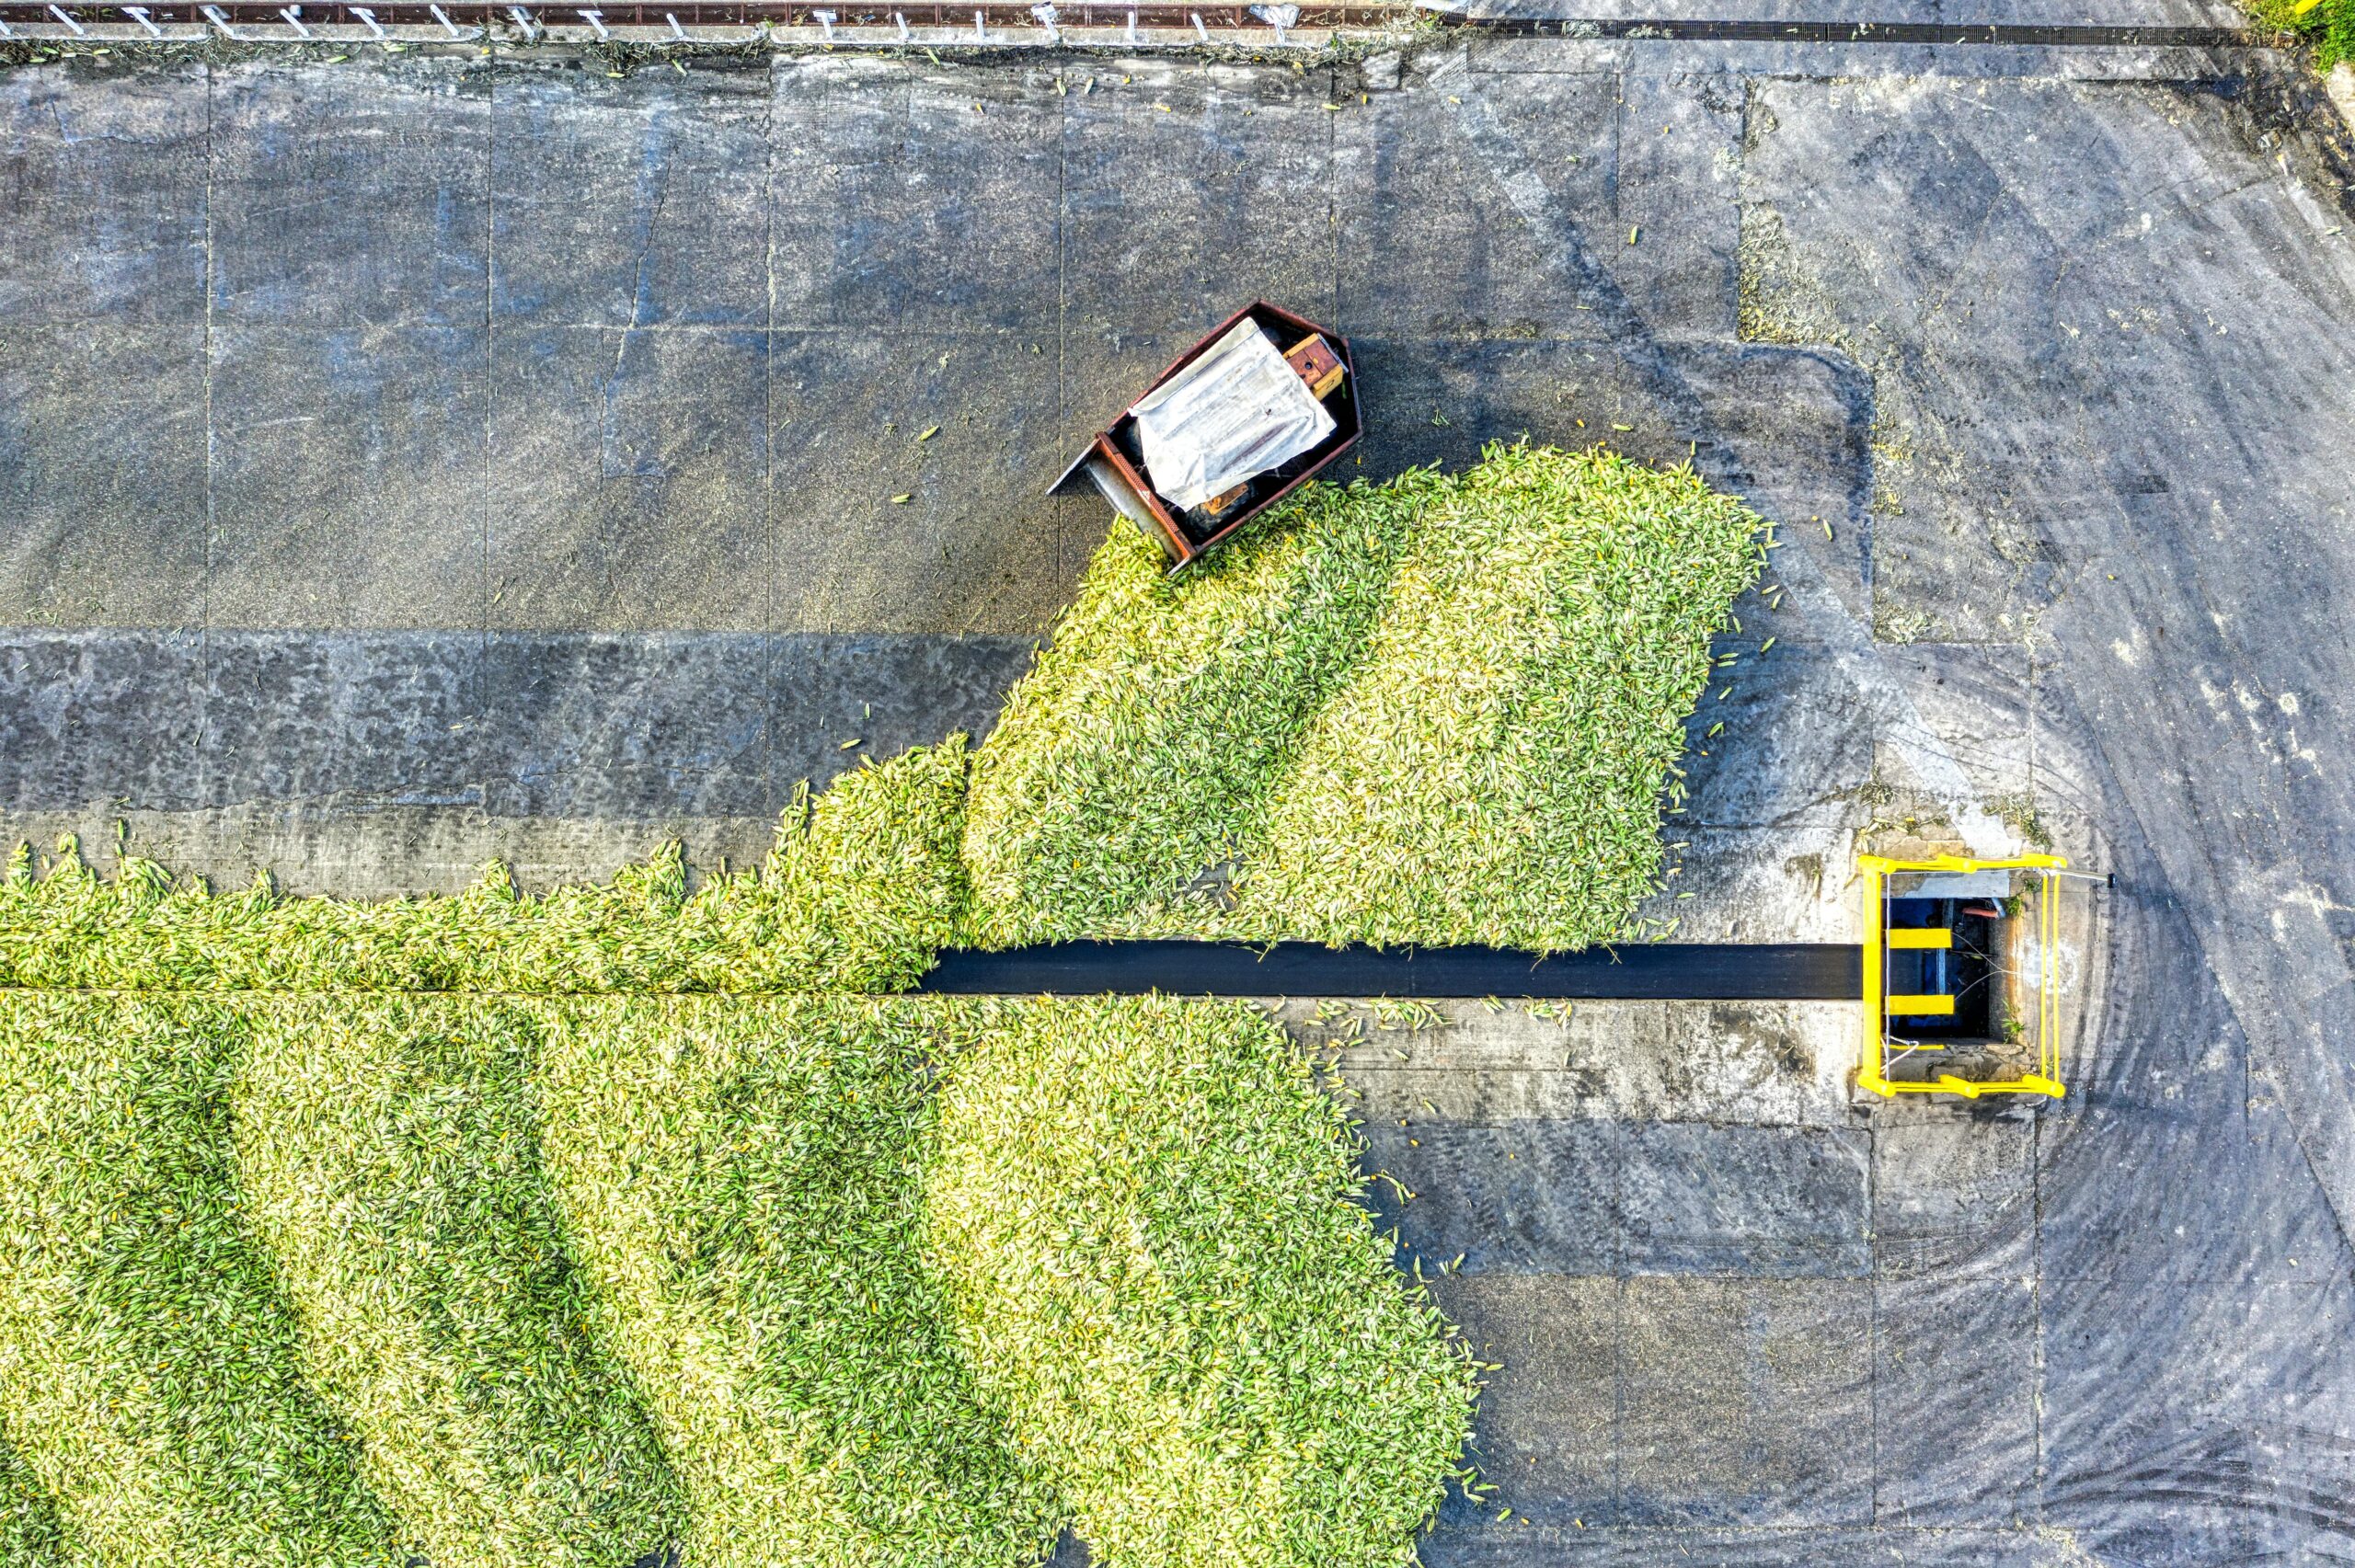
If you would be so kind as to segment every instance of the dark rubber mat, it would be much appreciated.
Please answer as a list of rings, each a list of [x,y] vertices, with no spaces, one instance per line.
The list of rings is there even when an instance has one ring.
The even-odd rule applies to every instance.
[[[1481,947],[1386,951],[1286,942],[1264,949],[1237,944],[1177,941],[1068,942],[997,952],[951,951],[919,985],[926,992],[962,994],[1146,992],[1320,996],[1503,997],[1707,1001],[1858,999],[1861,989],[1861,948],[1841,944],[1645,944],[1549,956]]]

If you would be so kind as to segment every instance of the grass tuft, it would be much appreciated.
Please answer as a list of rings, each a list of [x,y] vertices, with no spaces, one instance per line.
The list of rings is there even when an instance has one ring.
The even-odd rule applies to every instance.
[[[1017,1450],[1054,1482],[1101,1568],[1336,1568],[1413,1562],[1416,1531],[1441,1496],[1467,1432],[1476,1386],[1471,1364],[1356,1204],[1355,1139],[1280,1027],[1245,1002],[1109,998],[980,1004],[964,1016],[940,1094],[938,1143],[925,1185],[926,1258],[943,1282],[955,1331],[985,1393],[1003,1407]]]
[[[6,1439],[0,1439],[0,1562],[14,1568],[63,1568],[65,1550],[54,1502],[33,1471]]]
[[[2355,60],[2355,0],[2250,0],[2250,7],[2266,25],[2290,31],[2315,48],[2318,67],[2326,72],[2341,62]]]

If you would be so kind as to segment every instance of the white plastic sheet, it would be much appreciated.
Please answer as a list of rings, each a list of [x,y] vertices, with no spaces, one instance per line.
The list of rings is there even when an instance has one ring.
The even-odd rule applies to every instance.
[[[1132,406],[1147,475],[1155,489],[1180,508],[1192,509],[1315,446],[1335,429],[1335,421],[1258,326],[1246,318],[1220,338],[1208,351]]]

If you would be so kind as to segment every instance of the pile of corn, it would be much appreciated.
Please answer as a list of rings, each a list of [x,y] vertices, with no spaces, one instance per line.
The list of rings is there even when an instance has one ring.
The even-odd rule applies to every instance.
[[[1414,472],[1391,484],[1327,491],[1189,573],[1166,578],[1150,547],[1117,531],[1093,562],[1077,600],[977,759],[964,836],[977,940],[993,945],[1110,934],[1570,949],[1630,935],[1636,906],[1661,879],[1659,819],[1691,713],[1712,670],[1710,643],[1763,561],[1763,524],[1687,470],[1655,471],[1610,454],[1511,447],[1460,475]]]
[[[1109,999],[988,1002],[875,997],[109,996],[0,993],[0,1225],[12,1256],[0,1276],[0,1425],[10,1443],[7,1562],[66,1564],[623,1564],[672,1543],[697,1564],[1035,1565],[1074,1524],[1107,1567],[1211,1563],[1323,1568],[1404,1561],[1466,1436],[1475,1370],[1356,1203],[1355,1140],[1272,1023],[1245,1003]]]
[[[932,1118],[929,1074],[941,1064],[933,1004],[913,1000],[813,996],[787,999],[585,1000],[546,1006],[551,1030],[544,1073],[546,1164],[582,1267],[601,1299],[608,1342],[651,1403],[692,1513],[685,1557],[697,1564],[1030,1564],[1050,1551],[1064,1514],[1047,1480],[1021,1462],[1000,1417],[975,1391],[978,1372],[952,1346],[932,1265],[920,1242]]]
[[[966,1040],[944,1082],[924,1215],[958,1341],[1017,1448],[1054,1485],[1096,1562],[1183,1568],[1254,1568],[1411,1562],[1418,1524],[1440,1500],[1469,1425],[1474,1371],[1420,1292],[1396,1288],[1391,1242],[1364,1223],[1352,1137],[1282,1030],[1255,1008],[1240,1002],[1144,998],[985,1004],[959,1024]]]
[[[508,1568],[615,1562],[642,1543],[680,1538],[687,1516],[656,1430],[626,1375],[599,1350],[595,1317],[601,1304],[574,1262],[542,1161],[534,1076],[547,1023],[533,1007],[492,997],[306,996],[204,999],[190,1008],[241,1061],[230,1101],[240,1209],[271,1261],[299,1325],[304,1364],[320,1398],[349,1425],[361,1477],[430,1561]]]
[[[0,1440],[0,1562],[14,1564],[43,1564],[63,1561],[64,1550],[53,1504],[35,1475],[9,1446]]]
[[[54,1507],[65,1562],[212,1566],[258,1562],[292,1568],[397,1562],[401,1531],[383,1498],[362,1480],[356,1435],[305,1376],[302,1325],[248,1215],[236,1168],[231,1106],[239,1058],[235,1023],[213,1000],[17,993],[0,1002],[0,1232],[7,1238],[8,1267],[0,1270],[0,1430]]]
[[[193,991],[464,991],[538,994],[893,990],[913,983],[962,929],[966,877],[959,858],[968,762],[962,736],[843,775],[818,800],[788,809],[764,868],[710,876],[692,891],[676,844],[603,885],[562,887],[541,898],[523,898],[497,864],[465,894],[368,903],[276,896],[266,883],[222,897],[134,857],[111,882],[92,875],[70,845],[44,876],[21,845],[0,884],[0,987]]]
[[[1469,475],[1321,488],[1191,576],[1173,579],[1122,530],[978,758],[958,738],[861,770],[789,812],[764,866],[691,886],[675,849],[605,885],[523,898],[496,866],[463,896],[369,904],[204,891],[137,859],[103,880],[69,851],[42,876],[20,852],[0,897],[0,1562],[63,1565],[622,1564],[672,1544],[701,1563],[1033,1565],[1073,1526],[1105,1568],[1344,1568],[1402,1562],[1460,1460],[1476,1370],[1370,1226],[1350,1129],[1271,1022],[1246,1004],[1160,999],[965,1001],[897,997],[948,944],[1141,932],[1566,947],[1616,935],[1658,875],[1657,812],[1717,628],[1760,564],[1756,519],[1693,478],[1590,455],[1503,449]]]

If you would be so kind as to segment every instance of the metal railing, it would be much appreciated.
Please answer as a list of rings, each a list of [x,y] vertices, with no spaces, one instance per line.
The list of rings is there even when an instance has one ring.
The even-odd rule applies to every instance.
[[[1211,43],[1219,36],[1252,32],[1287,41],[1292,34],[1384,28],[1412,17],[1414,7],[1399,4],[1130,4],[1118,0],[891,0],[888,4],[857,5],[837,0],[655,0],[652,4],[527,5],[500,0],[384,0],[367,6],[336,0],[284,5],[276,0],[207,0],[203,3],[63,6],[49,0],[0,0],[0,37],[121,38],[184,41],[213,34],[242,41],[300,43],[338,36],[383,40],[534,42],[559,32],[599,40],[631,35],[655,41],[751,41],[776,33],[814,33],[822,40],[840,31],[879,34],[858,41],[1052,45],[1071,32],[1108,32],[1133,41],[1148,31]]]

